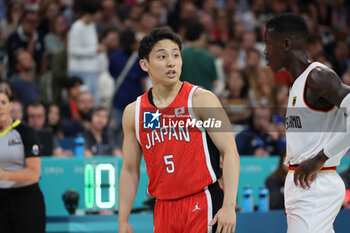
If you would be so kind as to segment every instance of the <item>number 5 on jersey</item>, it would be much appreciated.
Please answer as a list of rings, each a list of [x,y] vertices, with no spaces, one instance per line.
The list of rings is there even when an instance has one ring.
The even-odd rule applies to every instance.
[[[174,165],[174,162],[170,159],[173,159],[174,156],[172,155],[164,155],[163,158],[164,158],[164,162],[166,166],[166,171],[171,174],[172,172],[173,174],[175,169]]]

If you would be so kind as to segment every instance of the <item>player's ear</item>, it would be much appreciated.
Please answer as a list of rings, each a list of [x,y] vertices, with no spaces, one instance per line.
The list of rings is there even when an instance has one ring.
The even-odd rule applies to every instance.
[[[140,66],[143,71],[148,72],[148,64],[147,60],[143,59],[142,58],[139,62]]]
[[[291,49],[293,45],[293,41],[291,39],[287,38],[285,38],[283,42],[283,47],[285,52],[287,52]]]

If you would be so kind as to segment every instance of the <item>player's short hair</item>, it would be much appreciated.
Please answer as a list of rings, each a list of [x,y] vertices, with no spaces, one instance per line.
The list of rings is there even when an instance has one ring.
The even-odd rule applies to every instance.
[[[178,45],[180,50],[182,49],[182,45],[181,41],[178,36],[178,35],[168,29],[160,27],[159,28],[155,28],[150,34],[144,37],[143,38],[140,43],[138,51],[138,54],[141,59],[144,59],[148,60],[149,59],[149,55],[156,43],[162,40],[168,39],[174,42]]]
[[[283,36],[287,35],[292,36],[296,36],[300,37],[304,40],[307,41],[308,35],[308,29],[305,20],[300,15],[293,13],[284,13],[279,15],[278,15],[271,19],[266,23],[266,29],[271,29],[276,33]]]

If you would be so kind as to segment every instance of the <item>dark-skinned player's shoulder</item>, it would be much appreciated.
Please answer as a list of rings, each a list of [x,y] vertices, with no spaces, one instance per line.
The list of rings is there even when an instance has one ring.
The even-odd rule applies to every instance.
[[[309,87],[311,88],[315,87],[316,88],[329,88],[331,84],[333,86],[342,84],[341,83],[340,79],[338,76],[333,70],[325,67],[317,67],[311,71],[307,80]]]
[[[334,71],[328,68],[322,67],[317,67],[311,71],[307,79],[307,81],[308,87],[316,91],[321,95],[323,94],[331,88],[331,89],[335,88],[335,89],[340,87],[341,85],[341,81],[340,79]]]
[[[307,84],[310,89],[314,95],[325,98],[331,103],[337,106],[339,106],[342,100],[349,92],[350,88],[344,84],[342,82],[338,75],[331,69],[324,67],[317,67],[311,71],[307,80]]]

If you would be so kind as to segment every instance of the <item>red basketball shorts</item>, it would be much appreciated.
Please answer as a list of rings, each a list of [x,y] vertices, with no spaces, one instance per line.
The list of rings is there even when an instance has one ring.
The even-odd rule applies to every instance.
[[[209,224],[215,215],[222,206],[224,196],[223,191],[217,182],[209,186],[202,192],[181,199],[173,200],[157,200],[154,211],[154,233],[197,233],[216,232],[216,225],[210,228]]]

